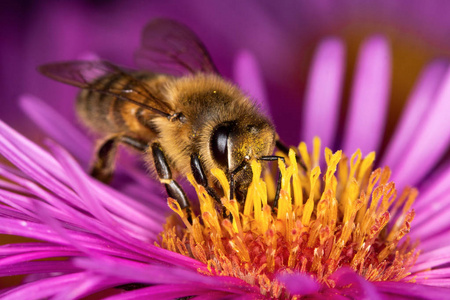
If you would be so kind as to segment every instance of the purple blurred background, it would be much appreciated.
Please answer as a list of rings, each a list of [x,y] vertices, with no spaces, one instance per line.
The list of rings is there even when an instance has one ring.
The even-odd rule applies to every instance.
[[[386,136],[388,137],[418,73],[426,62],[438,56],[447,56],[450,48],[450,21],[447,15],[450,8],[449,1],[366,1],[296,1],[294,5],[289,1],[210,1],[204,0],[170,1],[1,1],[0,6],[0,85],[1,95],[0,118],[35,139],[40,139],[32,124],[21,111],[18,99],[22,94],[32,94],[44,100],[70,119],[75,120],[73,106],[76,89],[50,80],[37,73],[36,67],[43,63],[80,58],[93,53],[102,58],[121,65],[133,66],[133,52],[138,47],[141,30],[150,19],[162,16],[181,21],[196,32],[205,43],[223,76],[232,78],[234,59],[239,51],[246,49],[253,53],[260,64],[270,103],[270,111],[280,134],[286,142],[296,144],[300,141],[299,131],[303,93],[307,79],[309,63],[316,45],[322,38],[333,35],[346,40],[347,61],[346,86],[350,86],[356,53],[361,40],[373,33],[383,33],[389,37],[393,51],[393,87]],[[345,88],[343,97],[345,105],[349,90]],[[344,108],[341,114],[341,124],[346,115]]]

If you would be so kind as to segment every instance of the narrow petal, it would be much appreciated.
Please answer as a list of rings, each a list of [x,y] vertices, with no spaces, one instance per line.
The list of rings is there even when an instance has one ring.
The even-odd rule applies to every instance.
[[[81,271],[82,270],[75,266],[69,261],[27,261],[27,262],[15,264],[13,268],[10,266],[0,267],[0,276],[9,276],[29,274],[38,273],[51,273],[55,272],[70,273]]]
[[[251,97],[262,109],[266,113],[270,116],[270,108],[263,80],[261,71],[257,60],[252,53],[246,50],[241,50],[237,55],[235,59],[234,66],[234,76],[233,76],[235,80],[244,92],[248,93]]]
[[[362,299],[382,299],[381,296],[371,282],[369,282],[360,276],[356,274],[353,270],[346,268],[339,268],[336,272],[332,274],[330,278],[334,280],[336,284],[335,289],[339,290],[341,294],[351,298]]]
[[[197,272],[197,266],[203,269],[207,268],[193,259],[191,269],[183,269],[179,267],[173,267],[143,264],[141,263],[113,258],[114,259],[100,260],[78,259],[74,261],[75,265],[85,269],[97,272],[104,275],[115,276],[115,274],[121,274],[121,278],[126,278],[132,282],[136,282],[152,284],[171,284],[176,281],[179,284],[195,284],[199,286],[203,286],[218,291],[228,291],[234,293],[244,293],[253,290],[257,288],[247,284],[243,281],[237,278],[221,276],[222,277],[213,277],[202,275]]]
[[[56,157],[66,171],[68,176],[72,179],[70,181],[74,190],[76,190],[82,201],[88,205],[88,211],[94,215],[99,220],[107,226],[113,228],[129,229],[125,235],[131,235],[143,240],[150,239],[155,239],[157,235],[161,230],[161,226],[163,219],[161,215],[155,215],[148,210],[150,215],[144,216],[140,210],[136,210],[116,200],[116,201],[105,195],[100,196],[97,192],[101,190],[95,186],[96,182],[86,174],[66,151],[54,144],[51,147]],[[117,214],[119,218],[112,218],[110,212]],[[133,222],[137,226],[131,226]],[[108,200],[103,202],[102,198]],[[111,205],[112,201],[116,205]]]
[[[448,162],[441,167],[435,170],[432,175],[427,178],[425,182],[421,183],[420,192],[419,196],[415,203],[414,207],[416,210],[420,210],[421,214],[415,218],[415,222],[419,223],[418,219],[422,217],[422,212],[427,209],[432,208],[434,212],[440,211],[442,209],[449,203],[445,197],[450,194],[450,187],[448,183],[450,182],[450,162]]]
[[[447,230],[438,234],[436,234],[432,237],[420,242],[420,249],[424,251],[432,251],[436,249],[444,248],[450,246],[450,240],[448,237],[448,228]]]
[[[410,234],[411,238],[416,239],[423,241],[433,237],[437,234],[446,230],[450,229],[450,203],[448,203],[447,206],[442,208],[435,212],[429,210],[425,213],[426,219],[422,218],[423,223],[417,224],[413,223],[414,225],[413,229]],[[450,201],[450,196],[444,198],[448,201]],[[422,214],[419,215],[422,216]]]
[[[0,265],[10,264],[33,259],[38,259],[25,256],[29,254],[35,257],[43,258],[42,255],[48,255],[44,257],[64,257],[82,255],[79,251],[74,249],[71,245],[63,246],[65,245],[58,245],[47,243],[30,243],[16,244],[11,244],[0,246],[0,255],[6,256],[0,259]],[[152,262],[149,257],[135,253],[126,249],[121,249],[114,247],[110,244],[103,247],[96,245],[96,249],[107,255],[130,259],[133,260],[145,262]],[[23,254],[23,256],[18,256],[19,254]]]
[[[450,79],[450,70],[448,70],[436,96],[435,104],[431,106],[428,112],[421,121],[420,127],[415,133],[415,138],[408,147],[408,151],[404,152],[399,161],[396,171],[393,175],[393,179],[398,186],[411,185],[417,184],[435,165],[448,149],[450,141],[450,125],[448,117],[448,113],[450,110]]]
[[[359,148],[363,153],[367,153],[378,150],[383,134],[390,88],[391,76],[391,56],[387,42],[383,37],[375,36],[365,41],[361,48],[357,63],[357,68],[355,74],[347,120],[342,148],[347,153],[353,153]]]
[[[315,136],[320,137],[323,145],[327,147],[332,147],[334,142],[336,131],[343,84],[345,65],[345,50],[342,41],[336,38],[329,38],[320,43],[313,60],[305,97],[305,107],[303,113],[301,139],[311,146],[312,141]]]
[[[23,263],[27,263],[33,260],[42,259],[61,257],[74,257],[82,255],[79,251],[71,250],[54,250],[50,251],[37,251],[20,254],[5,257],[0,259],[0,267],[5,268],[9,268],[14,267],[14,270],[17,265]]]
[[[163,300],[165,299],[169,300],[182,298],[197,295],[206,294],[211,297],[214,297],[209,299],[219,299],[228,294],[221,292],[216,292],[205,289],[197,286],[180,284],[169,284],[165,285],[159,285],[143,288],[112,296],[105,298],[105,300],[117,300],[152,299],[159,299]]]
[[[46,299],[56,294],[67,287],[67,285],[80,280],[83,280],[86,275],[85,273],[75,273],[73,274],[63,275],[50,278],[44,279],[21,285],[8,291],[2,295],[2,299],[10,300],[17,299]]]
[[[450,293],[450,289],[446,288],[430,286],[411,283],[397,282],[374,282],[374,284],[378,290],[384,294],[393,295],[405,296],[412,300],[412,298],[419,299],[447,299]]]
[[[411,95],[399,121],[395,131],[388,145],[384,156],[380,164],[381,166],[388,165],[393,171],[405,151],[416,137],[416,132],[421,125],[424,117],[434,102],[437,88],[441,82],[447,68],[447,64],[443,62],[439,61],[428,66],[422,73]]]
[[[64,171],[54,158],[42,149],[12,129],[4,123],[0,121],[0,153],[18,168],[30,177],[64,199],[74,199],[74,192],[61,182],[65,180],[65,175]]]
[[[23,95],[19,100],[22,107],[29,117],[51,137],[60,144],[71,151],[71,153],[86,164],[89,162],[92,149],[92,143],[86,137],[55,110],[46,103],[36,97],[29,95]]]
[[[40,240],[44,240],[60,244],[67,244],[67,242],[62,239],[53,231],[49,230],[48,226],[40,224],[35,224],[21,220],[15,219],[4,218],[0,218],[0,233],[11,235],[16,235]]]
[[[418,258],[416,264],[411,268],[411,272],[417,272],[423,270],[427,270],[438,266],[443,265],[450,263],[450,246],[445,247],[441,248],[431,251],[421,254]]]
[[[426,280],[431,279],[437,279],[450,278],[450,268],[439,268],[441,269],[437,269],[416,273],[415,273],[407,277],[409,277],[415,280],[420,283],[422,279],[424,284],[427,284]]]
[[[86,276],[80,280],[75,282],[68,283],[65,288],[60,290],[52,299],[53,300],[79,299],[85,296],[89,296],[95,293],[106,289],[111,288],[129,283],[127,281],[119,277],[106,277],[92,273],[86,272]]]
[[[303,296],[314,293],[319,291],[320,287],[320,284],[316,282],[313,278],[305,274],[298,273],[296,274],[282,274],[277,276],[277,279],[285,285],[291,295],[299,295]]]

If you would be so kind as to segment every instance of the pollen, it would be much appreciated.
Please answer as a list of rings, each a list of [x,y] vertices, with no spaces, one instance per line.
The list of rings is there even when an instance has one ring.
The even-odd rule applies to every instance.
[[[339,151],[334,153],[326,147],[321,163],[320,139],[315,138],[311,153],[303,142],[297,149],[306,168],[302,168],[297,162],[297,156],[291,148],[285,164],[280,159],[278,163],[281,174],[281,189],[277,208],[273,206],[277,177],[269,168],[264,168],[256,161],[252,162],[253,179],[248,189],[246,200],[242,203],[226,197],[221,198],[222,206],[218,207],[202,186],[198,185],[192,176],[187,176],[197,192],[199,200],[199,213],[192,213],[190,222],[186,211],[181,209],[175,200],[169,198],[168,204],[177,215],[169,217],[161,234],[158,246],[193,258],[208,265],[206,275],[237,277],[252,285],[258,286],[262,294],[272,298],[295,299],[302,295],[289,295],[281,282],[277,281],[277,275],[285,273],[306,273],[318,282],[331,288],[335,286],[332,275],[340,268],[350,268],[368,281],[398,281],[408,276],[419,254],[416,243],[412,243],[407,236],[415,213],[411,207],[417,195],[417,190],[409,187],[398,193],[393,182],[389,181],[391,171],[387,167],[374,169],[375,152],[363,157],[359,150],[350,157]],[[214,169],[213,173],[223,190],[223,195],[230,195],[227,177],[220,169]]]

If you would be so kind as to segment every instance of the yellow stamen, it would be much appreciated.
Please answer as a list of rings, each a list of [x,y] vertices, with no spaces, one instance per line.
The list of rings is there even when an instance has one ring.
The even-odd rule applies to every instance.
[[[229,185],[226,175],[219,169],[211,170],[223,189],[221,202],[226,212],[218,211],[217,203],[210,197],[203,187],[196,183],[192,175],[188,176],[198,195],[200,213],[192,218],[192,225],[188,220],[187,212],[181,209],[176,201],[169,199],[168,204],[183,222],[176,222],[173,216],[169,218],[160,239],[161,247],[192,257],[206,264],[210,274],[237,277],[251,284],[259,286],[262,294],[276,298],[293,299],[302,295],[289,295],[281,283],[275,279],[279,272],[302,272],[310,274],[319,282],[331,287],[335,284],[330,277],[340,267],[349,267],[369,281],[391,280],[396,281],[404,278],[417,259],[418,253],[408,239],[404,239],[410,230],[414,212],[411,208],[417,193],[416,189],[406,188],[398,198],[394,183],[389,182],[390,168],[377,169],[372,171],[376,153],[370,153],[364,158],[359,150],[349,158],[341,151],[333,152],[329,149],[325,149],[324,157],[327,168],[322,171],[319,164],[320,140],[315,138],[311,155],[307,152],[306,143],[301,143],[298,148],[302,160],[306,166],[306,170],[298,166],[296,155],[292,149],[289,153],[286,166],[280,160],[278,164],[282,177],[280,196],[277,209],[272,207],[277,175],[262,171],[261,166],[256,160],[251,162],[253,176],[244,204],[229,198]]]

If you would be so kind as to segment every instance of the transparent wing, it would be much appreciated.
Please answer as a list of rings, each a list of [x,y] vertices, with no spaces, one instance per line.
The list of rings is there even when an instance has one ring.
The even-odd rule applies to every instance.
[[[148,24],[143,31],[141,48],[136,53],[136,62],[139,67],[154,72],[160,72],[179,76],[182,75],[200,72],[211,73],[217,73],[217,69],[213,63],[211,58],[204,45],[200,40],[195,33],[185,26],[175,21],[166,19],[155,19]]]
[[[78,87],[87,89],[90,88],[95,80],[108,75],[116,74],[120,69],[112,64],[102,61],[69,61],[65,62],[59,62],[46,64],[39,67],[38,70],[44,75],[57,81]]]
[[[87,89],[101,93],[111,95],[121,100],[133,103],[146,109],[165,116],[170,117],[170,109],[165,102],[162,101],[151,92],[147,85],[135,76],[132,71],[121,68],[105,61],[69,61],[63,62],[52,63],[40,66],[38,70],[44,75],[55,80],[84,89]],[[117,78],[122,79],[112,87],[107,87],[103,84],[99,84],[99,80],[106,77]]]

